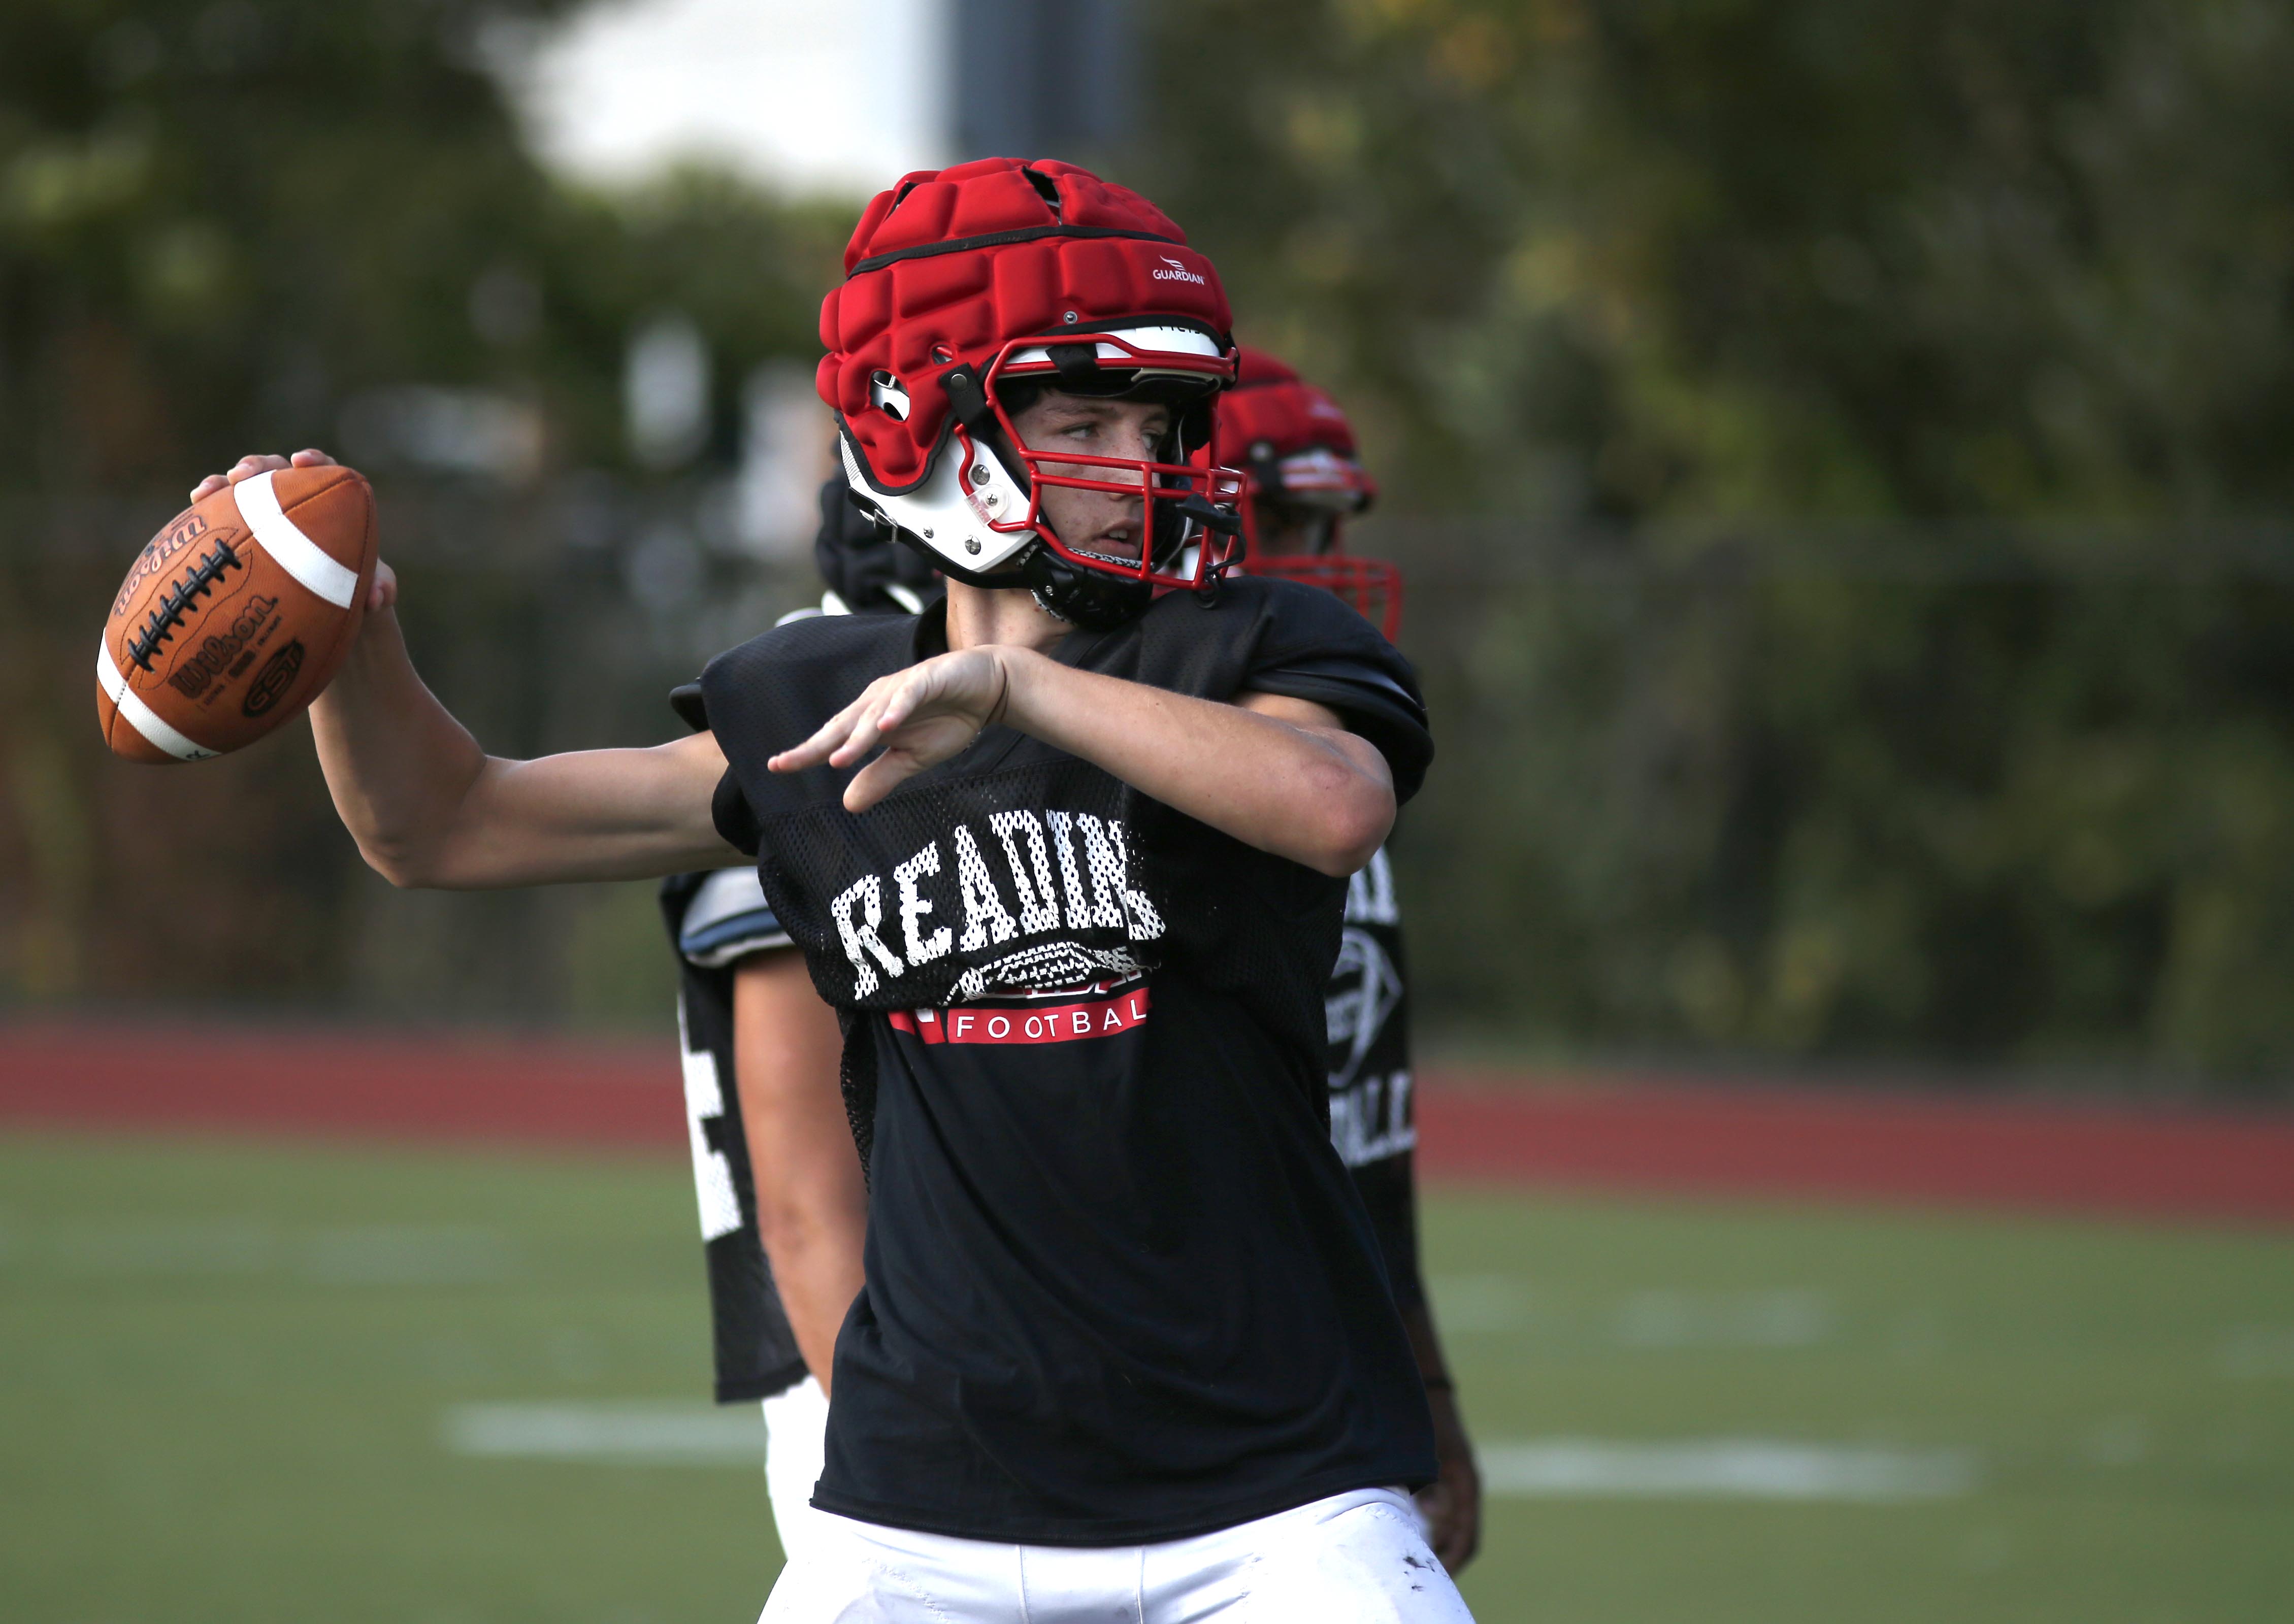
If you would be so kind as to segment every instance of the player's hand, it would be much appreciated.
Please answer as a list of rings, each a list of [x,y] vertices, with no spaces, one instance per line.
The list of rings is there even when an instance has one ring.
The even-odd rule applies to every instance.
[[[945,654],[877,679],[802,743],[769,759],[769,770],[789,773],[820,765],[850,767],[882,745],[882,752],[851,780],[842,798],[846,810],[858,814],[876,803],[904,780],[959,753],[987,727],[1004,718],[1014,678],[1010,664],[1019,651],[990,646]]]
[[[1481,1482],[1453,1393],[1445,1387],[1430,1387],[1427,1394],[1433,1413],[1437,1449],[1438,1478],[1418,1491],[1416,1500],[1428,1523],[1428,1543],[1448,1572],[1454,1576],[1471,1560],[1479,1547]]]
[[[282,471],[289,468],[338,466],[330,455],[314,449],[305,449],[286,458],[274,454],[250,454],[240,459],[227,473],[206,475],[191,491],[190,499],[194,503],[216,491],[265,472]]]
[[[221,490],[263,473],[305,467],[340,466],[329,453],[314,449],[305,449],[285,458],[276,454],[250,454],[240,459],[228,472],[206,476],[190,491],[190,500],[195,503]],[[397,583],[394,569],[378,560],[365,606],[369,613],[394,606],[397,599]]]

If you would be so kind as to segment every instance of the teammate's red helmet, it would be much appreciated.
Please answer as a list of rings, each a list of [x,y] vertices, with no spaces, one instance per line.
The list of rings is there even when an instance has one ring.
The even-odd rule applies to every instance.
[[[845,251],[846,280],[823,301],[818,394],[837,413],[847,473],[856,494],[947,574],[979,585],[1029,584],[1054,613],[1102,625],[1143,610],[1155,588],[1200,585],[1225,565],[1242,479],[1210,466],[1210,399],[1235,377],[1228,306],[1215,270],[1162,213],[1140,196],[1064,162],[991,158],[910,175],[871,201]],[[1019,443],[1002,392],[1029,382],[1088,395],[1152,395],[1173,407],[1173,432],[1157,460],[1031,453]],[[1043,490],[1053,484],[1142,498],[1142,556],[1130,560],[1069,548],[1043,516]],[[1047,472],[1045,462],[1084,466],[1091,474]]]
[[[1287,576],[1332,590],[1379,626],[1390,640],[1398,632],[1402,603],[1401,573],[1392,563],[1348,554],[1343,549],[1343,518],[1367,510],[1377,495],[1377,486],[1359,460],[1352,427],[1336,402],[1264,350],[1240,349],[1239,380],[1217,402],[1216,461],[1243,471],[1249,485],[1243,513],[1246,568],[1255,573]],[[1307,553],[1269,552],[1259,505],[1265,500],[1321,512],[1329,519],[1316,550]]]

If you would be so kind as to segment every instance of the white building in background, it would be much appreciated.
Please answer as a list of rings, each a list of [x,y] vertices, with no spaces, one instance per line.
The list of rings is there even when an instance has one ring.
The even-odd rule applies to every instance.
[[[783,191],[863,198],[905,173],[981,155],[1053,156],[1119,166],[1140,77],[1130,0],[601,0],[557,25],[495,36],[489,54],[522,108],[533,149],[559,174],[608,188],[640,184],[681,160],[714,164]],[[819,483],[835,469],[832,426],[813,393],[809,367],[785,362],[765,365],[744,380],[738,470],[704,507],[705,544],[793,562],[807,555],[817,526]],[[712,364],[704,336],[679,312],[659,312],[630,335],[624,369],[624,421],[634,460],[662,474],[692,467],[711,441]],[[417,423],[395,396],[360,420],[378,444],[408,442],[405,455],[471,455],[437,409]],[[679,577],[672,558],[692,559],[693,539],[664,531],[641,546],[643,590],[666,593]],[[517,316],[506,284],[474,310],[473,321]]]
[[[533,140],[545,160],[565,174],[606,184],[634,183],[684,158],[714,162],[787,191],[866,195],[907,170],[949,162],[950,75],[945,69],[949,0],[605,0],[538,38],[516,77]]]
[[[981,155],[1055,156],[1119,164],[1143,77],[1133,0],[603,0],[500,57],[517,90],[537,150],[561,172],[609,185],[639,180],[683,158],[717,162],[787,191],[866,196],[903,173]]]

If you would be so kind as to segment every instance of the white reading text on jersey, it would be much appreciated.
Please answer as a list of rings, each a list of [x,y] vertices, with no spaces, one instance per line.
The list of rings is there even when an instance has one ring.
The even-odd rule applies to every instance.
[[[968,954],[1013,942],[1013,951],[961,974],[950,1002],[975,1001],[997,989],[1060,987],[1139,973],[1141,965],[1126,950],[1088,947],[1065,932],[1120,929],[1134,942],[1159,939],[1165,924],[1147,897],[1129,886],[1127,835],[1122,821],[1085,813],[1047,809],[1004,811],[986,818],[984,840],[971,824],[956,823],[944,843],[937,837],[883,876],[869,873],[848,886],[830,902],[829,913],[855,974],[855,996],[866,997],[882,981],[956,950]]]

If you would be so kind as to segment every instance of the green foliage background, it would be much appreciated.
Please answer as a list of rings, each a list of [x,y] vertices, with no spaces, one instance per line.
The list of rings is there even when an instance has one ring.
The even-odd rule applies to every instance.
[[[1363,543],[1404,558],[1414,582],[1404,641],[1428,677],[1444,757],[1400,848],[1431,1028],[1573,1052],[2058,1063],[2166,1085],[2282,1094],[2294,1043],[2294,536],[2286,443],[2294,392],[2294,16],[2250,0],[1177,0],[1145,8],[1152,126],[1105,166],[1161,200],[1223,267],[1245,337],[1286,353],[1346,401],[1387,490]],[[494,748],[518,751],[655,735],[660,688],[801,582],[758,582],[719,558],[683,630],[636,605],[640,511],[696,506],[732,454],[740,378],[764,359],[801,361],[852,205],[791,203],[697,173],[613,199],[569,193],[526,155],[490,63],[561,6],[451,0],[23,0],[0,17],[0,678],[23,702],[0,715],[0,995],[31,1004],[164,996],[550,1019],[655,1006],[629,897],[398,898],[357,868],[297,738],[182,775],[110,764],[86,727],[83,643],[124,556],[192,475],[253,447],[329,441],[360,390],[411,384],[482,388],[536,410],[547,431],[537,476],[508,488],[385,475],[385,507],[426,610],[425,669]],[[632,326],[674,308],[708,335],[721,428],[698,474],[647,475],[620,447],[619,363]],[[484,288],[522,289],[530,321],[483,321]]]
[[[1365,420],[1393,511],[1486,516],[1447,530],[1395,519],[1376,532],[1421,584],[1403,637],[1434,684],[1444,755],[1402,849],[1436,1015],[1571,1043],[2102,1064],[2278,1093],[2294,1041],[2294,552],[2286,439],[2294,424],[2294,16],[2244,0],[1910,4],[1907,0],[1195,0],[1158,9],[1165,57],[1204,78],[1193,101],[1168,97],[1151,184],[1223,266],[1249,336],[1298,358]]]

